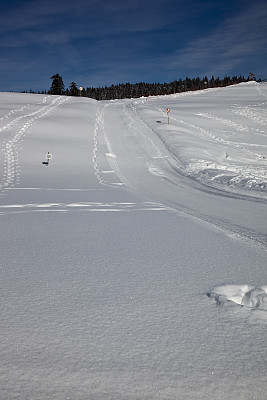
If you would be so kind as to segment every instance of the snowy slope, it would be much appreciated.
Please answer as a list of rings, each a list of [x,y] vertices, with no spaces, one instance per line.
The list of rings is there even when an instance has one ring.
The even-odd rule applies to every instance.
[[[266,122],[266,102],[263,101],[267,87],[252,83],[224,89],[216,89],[135,101],[108,103],[102,108],[99,126],[104,125],[99,130],[98,135],[102,134],[109,147],[109,160],[114,170],[129,187],[147,196],[177,210],[181,210],[227,229],[228,231],[265,243],[266,237],[266,222],[263,217],[266,216],[266,153],[267,147],[265,126]],[[235,112],[237,108],[244,111],[247,107],[256,110],[241,117]],[[167,124],[166,108],[170,108],[170,123]],[[128,157],[125,164],[125,152]]]
[[[267,387],[266,344],[267,301],[266,246],[266,140],[267,84],[248,83],[236,86],[168,96],[98,102],[89,99],[42,95],[0,93],[0,151],[1,286],[0,399],[91,399],[95,400],[192,399],[265,399]],[[48,150],[53,155],[49,166],[42,165]],[[165,111],[170,108],[169,122]]]

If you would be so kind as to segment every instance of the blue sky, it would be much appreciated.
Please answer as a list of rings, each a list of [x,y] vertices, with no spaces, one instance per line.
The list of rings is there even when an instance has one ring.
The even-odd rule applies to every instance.
[[[61,74],[66,88],[74,80],[78,86],[93,87],[130,82],[169,82],[176,79],[189,77],[246,75],[250,72],[263,79],[267,78],[267,6],[265,0],[231,0],[74,0],[2,0],[0,18],[0,91],[47,90],[51,87],[51,76],[56,73]]]

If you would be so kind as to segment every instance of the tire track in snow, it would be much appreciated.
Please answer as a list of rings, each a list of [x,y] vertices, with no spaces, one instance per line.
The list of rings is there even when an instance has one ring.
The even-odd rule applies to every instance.
[[[0,191],[2,192],[15,184],[19,179],[20,168],[19,163],[19,152],[21,149],[21,144],[25,136],[34,123],[39,119],[45,117],[53,112],[62,104],[70,98],[60,96],[53,99],[51,103],[45,104],[47,100],[46,97],[40,105],[42,106],[38,110],[15,118],[10,122],[1,128],[0,127],[0,132],[6,136],[2,149],[4,153],[4,172],[3,177],[0,182]],[[23,107],[18,111],[24,111],[27,107]],[[7,118],[14,113],[9,113]],[[14,132],[9,133],[13,128]]]

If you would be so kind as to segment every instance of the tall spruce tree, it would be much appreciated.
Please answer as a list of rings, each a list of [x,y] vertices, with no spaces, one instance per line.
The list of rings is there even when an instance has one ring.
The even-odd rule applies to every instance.
[[[70,88],[69,91],[69,95],[72,96],[77,96],[79,95],[79,91],[77,87],[77,84],[75,82],[71,82],[69,88]]]
[[[52,84],[49,92],[53,95],[62,95],[65,93],[64,89],[64,85],[62,77],[58,74],[54,74],[50,79],[52,79]]]

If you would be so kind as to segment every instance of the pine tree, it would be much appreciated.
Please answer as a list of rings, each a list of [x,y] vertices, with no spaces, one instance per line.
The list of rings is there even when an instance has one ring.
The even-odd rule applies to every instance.
[[[79,95],[79,91],[75,82],[71,82],[69,86],[70,90],[69,91],[69,95],[72,96],[77,96]]]
[[[51,87],[49,92],[53,95],[62,95],[65,93],[64,89],[64,85],[62,77],[58,74],[54,74],[50,79],[53,79]]]

